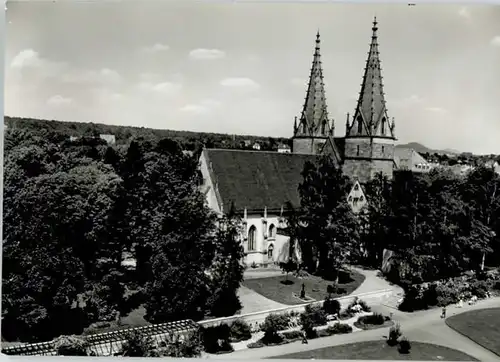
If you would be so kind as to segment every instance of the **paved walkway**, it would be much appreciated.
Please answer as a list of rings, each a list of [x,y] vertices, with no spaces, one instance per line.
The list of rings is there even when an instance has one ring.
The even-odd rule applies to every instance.
[[[412,313],[394,312],[394,320],[400,323],[402,331],[411,341],[417,341],[431,343],[448,347],[461,351],[482,361],[500,361],[499,357],[448,327],[440,317],[441,309],[434,309]],[[284,345],[239,351],[225,355],[212,356],[208,358],[229,359],[260,359],[333,346],[364,341],[383,340],[387,333],[387,329],[374,330],[358,332],[350,334],[327,337],[312,340],[306,345],[296,342]],[[474,306],[467,306],[460,309],[453,307],[449,308],[449,315],[459,314],[471,310],[496,307],[500,307],[500,297],[480,301]],[[374,312],[388,307],[382,306],[374,306]]]
[[[402,294],[402,289],[398,286],[393,285],[389,283],[384,279],[378,276],[379,271],[365,269],[357,267],[351,267],[351,269],[364,275],[366,280],[351,294],[359,294],[373,292],[389,289],[395,290],[392,295],[379,302],[389,305],[394,304],[395,300],[399,298],[398,294]],[[239,297],[243,307],[240,313],[244,314],[286,307],[287,305],[273,301],[248,288],[241,286],[238,292]],[[281,270],[274,268],[263,268],[261,269],[247,269],[244,274],[245,279],[267,278],[279,276],[283,275]]]

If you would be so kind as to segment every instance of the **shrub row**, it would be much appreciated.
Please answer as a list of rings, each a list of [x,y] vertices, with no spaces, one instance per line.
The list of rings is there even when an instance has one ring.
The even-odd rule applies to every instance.
[[[441,282],[437,282],[428,284],[410,285],[405,288],[405,296],[402,302],[399,306],[399,309],[406,312],[410,312],[427,309],[436,306],[446,306],[452,304],[458,303],[461,297],[465,299],[470,299],[473,295],[481,299],[486,297],[489,290],[493,285],[490,286],[490,282],[483,280],[468,280],[461,277],[452,280],[445,283]]]

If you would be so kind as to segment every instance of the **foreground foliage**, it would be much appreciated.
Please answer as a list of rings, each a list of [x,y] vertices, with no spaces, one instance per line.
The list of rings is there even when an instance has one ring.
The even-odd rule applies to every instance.
[[[230,215],[220,220],[205,206],[204,196],[198,190],[199,177],[196,158],[184,154],[177,143],[166,139],[154,143],[139,139],[127,145],[108,147],[103,140],[86,137],[72,143],[56,134],[8,129],[5,135],[3,247],[2,336],[6,339],[28,342],[48,340],[60,335],[81,334],[84,328],[98,321],[117,321],[143,302],[148,322],[158,323],[181,319],[200,319],[207,315],[220,316],[231,315],[241,307],[236,292],[243,277],[242,248],[238,239],[239,219]],[[136,260],[135,271],[122,263],[126,255]]]

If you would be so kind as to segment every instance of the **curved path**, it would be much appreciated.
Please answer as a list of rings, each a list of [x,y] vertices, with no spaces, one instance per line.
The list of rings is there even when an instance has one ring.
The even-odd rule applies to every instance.
[[[482,347],[448,327],[440,317],[441,309],[435,309],[411,313],[405,313],[392,310],[394,320],[400,323],[402,331],[410,340],[440,345],[461,351],[482,361],[500,361],[499,356]],[[279,346],[267,347],[256,349],[248,349],[214,357],[219,359],[259,359],[283,355],[292,353],[357,342],[383,339],[387,335],[388,329],[378,329],[328,337],[312,340],[306,345],[297,342]],[[496,307],[500,306],[500,297],[480,301],[475,305],[462,308],[449,308],[449,316],[471,310]],[[387,313],[388,308],[384,306],[374,306],[373,311]]]
[[[364,275],[365,279],[361,285],[351,294],[358,294],[374,292],[381,290],[394,289],[393,296],[380,301],[380,302],[390,306],[392,300],[399,298],[398,295],[402,293],[402,289],[398,286],[392,285],[382,278],[378,276],[379,271],[366,269],[355,267],[350,267],[350,269]],[[240,314],[245,314],[287,307],[287,305],[274,301],[242,285],[237,292],[243,307]],[[267,278],[271,277],[282,276],[281,270],[273,268],[266,268],[264,269],[249,269],[245,271],[244,276],[245,279]]]

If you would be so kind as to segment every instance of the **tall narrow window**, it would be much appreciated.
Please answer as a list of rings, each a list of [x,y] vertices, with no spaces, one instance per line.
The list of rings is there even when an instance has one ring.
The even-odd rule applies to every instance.
[[[386,147],[382,146],[382,156],[385,152],[385,148]]]
[[[325,120],[322,124],[321,130],[321,134],[324,135],[326,134],[326,122]]]
[[[386,119],[384,116],[382,119],[381,129],[381,133],[384,137],[386,134]]]
[[[274,224],[271,224],[269,227],[269,238],[275,238],[276,236],[276,228]]]
[[[359,156],[360,152],[360,146],[359,145],[355,146],[357,147],[357,156]]]
[[[307,130],[306,124],[305,121],[302,123],[302,133],[303,133],[305,134]]]
[[[256,234],[257,236],[256,227],[253,225],[252,225],[249,230],[248,235],[248,251],[254,251],[256,248]]]
[[[268,251],[267,255],[269,260],[272,260],[273,258],[273,254],[274,246],[271,244],[270,246],[269,244]]]
[[[359,136],[362,132],[362,117],[360,114],[357,118],[358,130],[358,134]]]

